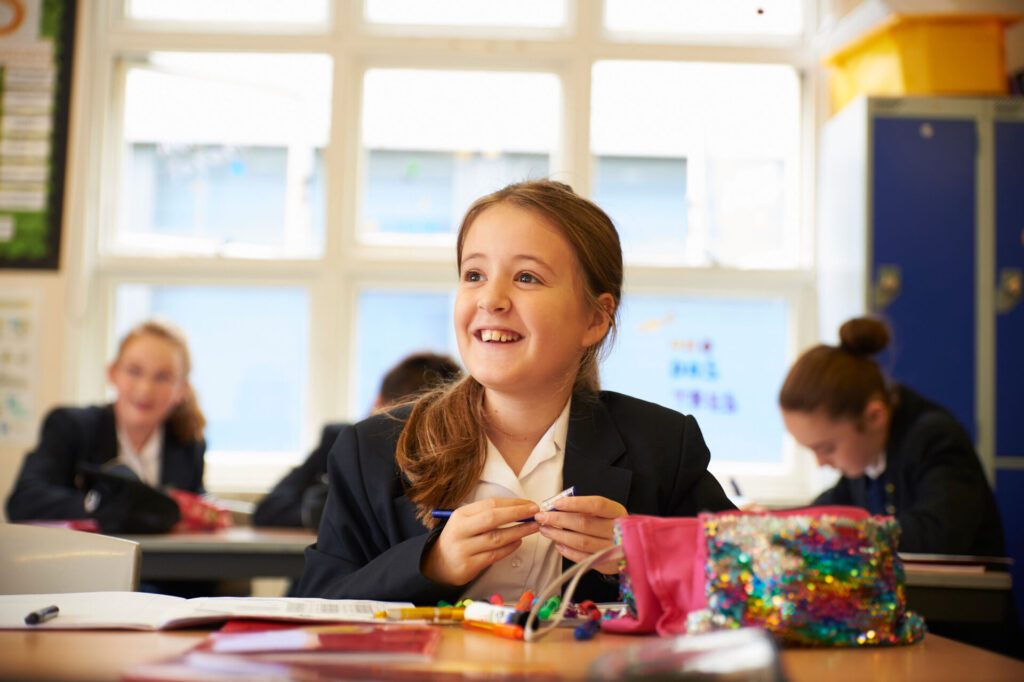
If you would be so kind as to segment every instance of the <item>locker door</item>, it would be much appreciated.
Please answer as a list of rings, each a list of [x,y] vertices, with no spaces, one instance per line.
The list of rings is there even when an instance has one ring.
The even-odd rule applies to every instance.
[[[996,121],[995,125],[996,175],[995,182],[996,200],[995,219],[996,227],[995,284],[997,292],[995,392],[996,396],[995,456],[1024,456],[1024,303],[1021,299],[1021,290],[1024,278],[1024,121]]]
[[[881,363],[892,377],[949,409],[974,439],[975,435],[975,230],[977,133],[974,120],[878,117],[873,120],[873,137],[871,282],[876,285],[871,308],[887,317],[893,329],[893,343]],[[876,288],[882,278],[883,290]]]

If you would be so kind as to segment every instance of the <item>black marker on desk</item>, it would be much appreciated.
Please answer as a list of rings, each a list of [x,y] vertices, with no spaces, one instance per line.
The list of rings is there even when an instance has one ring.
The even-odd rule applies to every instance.
[[[51,605],[26,614],[24,621],[26,625],[34,625],[42,623],[56,617],[59,612],[59,607],[56,605]]]

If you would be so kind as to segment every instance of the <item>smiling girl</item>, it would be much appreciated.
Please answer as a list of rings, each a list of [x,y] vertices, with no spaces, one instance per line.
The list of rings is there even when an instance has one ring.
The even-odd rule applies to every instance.
[[[622,290],[622,252],[613,223],[601,209],[557,181],[537,181],[515,184],[475,202],[465,216],[457,237],[458,286],[454,314],[455,334],[468,377],[387,415],[372,418],[343,431],[328,458],[330,493],[316,544],[309,548],[298,593],[305,596],[369,598],[423,603],[500,595],[514,603],[526,589],[538,590],[568,566],[613,543],[614,520],[627,514],[682,515],[733,508],[718,483],[707,471],[709,456],[695,419],[660,406],[599,389],[598,356],[614,327]],[[599,564],[579,584],[577,596],[605,602],[617,598],[616,563]],[[577,495],[559,500],[556,510],[541,513],[536,503],[574,485]],[[430,517],[433,509],[454,509],[445,522]]]
[[[113,405],[78,408],[68,407],[56,408],[45,418],[39,444],[25,459],[15,486],[6,504],[9,520],[84,518],[88,515],[84,505],[85,491],[79,487],[79,471],[82,464],[102,465],[112,461],[126,465],[144,482],[156,487],[169,486],[201,494],[205,447],[203,436],[205,421],[188,380],[191,360],[183,333],[168,323],[152,320],[137,325],[121,341],[117,356],[108,368],[108,379],[118,393]]]

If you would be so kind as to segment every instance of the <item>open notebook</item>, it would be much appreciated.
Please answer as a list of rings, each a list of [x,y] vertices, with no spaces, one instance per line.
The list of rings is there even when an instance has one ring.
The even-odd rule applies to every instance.
[[[340,600],[309,598],[207,597],[188,599],[167,595],[137,592],[90,592],[70,593],[14,595],[0,595],[0,629],[107,629],[160,630],[240,619],[254,619],[304,623],[327,622],[381,622],[373,617],[375,612],[397,607],[412,607],[410,602],[384,602],[368,600]],[[37,625],[26,625],[26,614],[52,605],[59,607],[58,616]]]

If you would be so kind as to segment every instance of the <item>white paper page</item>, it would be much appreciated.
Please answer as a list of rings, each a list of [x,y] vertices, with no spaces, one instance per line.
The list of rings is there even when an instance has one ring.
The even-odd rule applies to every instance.
[[[176,624],[234,618],[289,620],[312,622],[346,621],[351,622],[381,622],[373,617],[376,612],[391,608],[412,607],[412,602],[386,602],[367,600],[337,600],[314,598],[200,597],[181,602],[168,616],[166,624]]]
[[[136,592],[90,592],[23,595],[0,595],[0,629],[127,629],[154,630],[194,623],[217,622],[237,618],[288,620],[299,622],[375,622],[374,613],[392,608],[411,607],[411,602],[384,602],[368,600],[337,600],[309,598],[204,597],[187,600],[174,596]],[[25,625],[26,614],[51,605],[59,606],[59,615],[38,625]]]
[[[170,613],[187,600],[175,596],[135,592],[115,592],[100,592],[15,595],[0,595],[0,629],[64,629],[87,628],[137,629],[145,630],[158,629]],[[36,625],[25,625],[26,614],[51,605],[57,605],[60,611],[56,617]]]

